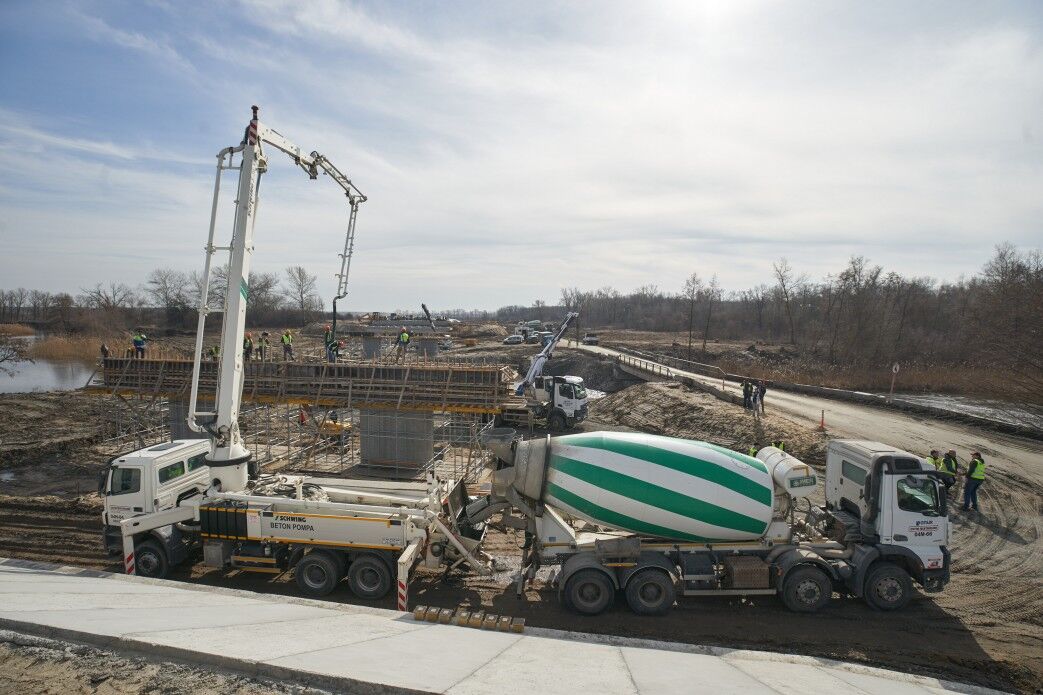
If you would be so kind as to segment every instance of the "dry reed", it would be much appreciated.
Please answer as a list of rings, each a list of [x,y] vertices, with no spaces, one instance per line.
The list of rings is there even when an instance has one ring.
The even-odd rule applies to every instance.
[[[29,326],[22,324],[2,323],[4,324],[0,324],[0,335],[9,337],[16,336],[30,336],[35,335],[36,331]]]

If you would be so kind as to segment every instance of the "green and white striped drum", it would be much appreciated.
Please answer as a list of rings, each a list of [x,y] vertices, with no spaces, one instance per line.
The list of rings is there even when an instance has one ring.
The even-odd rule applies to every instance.
[[[664,539],[693,542],[750,540],[762,537],[772,517],[773,487],[771,475],[760,460],[710,443],[638,433],[602,432],[562,436],[552,439],[543,500],[562,511],[600,525]]]

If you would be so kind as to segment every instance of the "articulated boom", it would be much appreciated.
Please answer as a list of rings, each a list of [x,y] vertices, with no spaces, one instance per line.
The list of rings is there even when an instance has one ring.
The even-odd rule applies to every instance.
[[[339,294],[345,291],[358,205],[367,198],[324,156],[316,152],[306,155],[301,148],[258,120],[258,108],[253,106],[253,117],[239,146],[226,148],[219,153],[204,271],[204,283],[200,302],[188,420],[189,427],[196,432],[206,431],[212,439],[212,450],[206,459],[214,474],[215,485],[223,491],[238,491],[246,488],[250,455],[244,445],[237,425],[243,384],[243,359],[241,347],[244,338],[254,231],[261,174],[267,171],[267,160],[263,146],[267,144],[286,154],[314,180],[320,170],[330,176],[345,192],[351,208],[341,270]],[[218,251],[229,251],[226,296],[220,346],[219,375],[215,409],[212,413],[197,410],[199,377],[206,317],[209,313],[209,284],[213,254]],[[231,244],[226,247],[214,246],[214,237],[222,171],[228,169],[239,169],[239,181]],[[238,168],[232,164],[236,153],[242,154]]]

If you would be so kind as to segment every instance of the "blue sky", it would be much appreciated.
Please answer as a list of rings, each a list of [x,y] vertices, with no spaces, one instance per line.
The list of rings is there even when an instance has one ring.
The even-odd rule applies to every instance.
[[[903,273],[951,279],[978,269],[999,241],[1037,249],[1043,242],[1043,11],[1041,3],[833,2],[366,3],[247,0],[240,2],[6,2],[0,4],[0,286],[70,291],[115,279],[138,286],[152,268],[201,269],[216,151],[239,141],[252,104],[260,104],[263,120],[308,150],[326,153],[371,199],[361,207],[348,308],[478,307],[557,300],[561,286],[632,288],[649,283],[677,292],[690,272],[718,276],[727,290],[770,281],[771,262],[783,256],[814,280],[840,268],[853,253]],[[274,155],[263,185],[254,268],[271,272],[299,263],[318,275],[323,296],[331,295],[346,216],[344,200],[329,181],[311,182],[288,161]]]

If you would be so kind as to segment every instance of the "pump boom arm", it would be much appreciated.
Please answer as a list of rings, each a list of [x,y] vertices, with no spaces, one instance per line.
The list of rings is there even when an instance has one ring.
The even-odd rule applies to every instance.
[[[553,337],[533,359],[532,363],[525,377],[516,387],[516,395],[522,396],[527,388],[531,387],[537,378],[542,375],[543,369],[546,363],[552,356],[553,350],[564,335],[572,321],[579,316],[578,312],[569,312],[563,320],[558,330]]]

